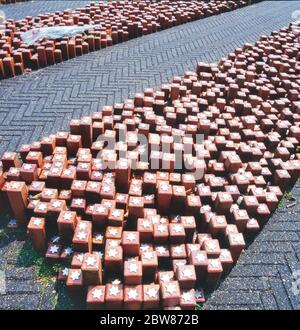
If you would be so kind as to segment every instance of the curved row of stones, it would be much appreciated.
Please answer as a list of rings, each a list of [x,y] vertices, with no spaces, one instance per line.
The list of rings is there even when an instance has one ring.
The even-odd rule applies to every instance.
[[[161,1],[157,2],[145,1],[119,1],[92,3],[83,8],[69,9],[59,12],[42,14],[34,18],[30,16],[18,21],[8,19],[5,23],[6,29],[0,33],[0,79],[12,77],[16,75],[23,74],[26,69],[33,70],[64,61],[72,58],[144,35],[155,32],[188,22],[210,16],[215,15],[247,5],[247,1],[243,0],[235,1],[214,0],[209,2],[201,1]],[[74,37],[65,37],[57,41],[51,40],[44,40],[29,47],[22,39],[21,33],[35,28],[57,26],[72,26],[95,25],[95,28],[88,30],[86,35],[79,34]]]
[[[248,44],[223,58],[218,65],[199,63],[196,72],[186,72],[184,77],[175,77],[171,83],[162,85],[158,92],[148,88],[131,100],[105,107],[91,116],[71,121],[70,132],[61,132],[20,148],[19,153],[7,152],[3,155],[0,175],[1,197],[1,208],[15,217],[18,226],[26,227],[36,250],[51,261],[64,263],[57,279],[65,282],[72,297],[86,301],[87,308],[129,309],[152,308],[193,308],[204,299],[205,291],[214,289],[237,261],[245,246],[245,238],[259,232],[278,205],[286,188],[299,178],[300,168],[299,36],[300,27],[295,24],[259,39],[255,45]],[[183,153],[182,170],[174,165]],[[139,134],[146,137],[146,143],[140,143]],[[198,134],[204,138],[199,144]]]

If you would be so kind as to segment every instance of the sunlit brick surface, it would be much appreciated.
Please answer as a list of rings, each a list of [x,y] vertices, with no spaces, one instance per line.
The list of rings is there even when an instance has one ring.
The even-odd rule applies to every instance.
[[[282,197],[284,190],[298,179],[300,166],[297,150],[299,143],[299,73],[297,45],[299,27],[295,25],[260,39],[255,46],[248,44],[232,53],[217,66],[199,63],[196,72],[187,72],[183,78],[176,77],[158,92],[148,89],[123,103],[104,107],[101,112],[70,122],[70,133],[60,132],[31,145],[21,147],[20,154],[23,166],[15,153],[9,152],[3,155],[3,204],[7,201],[19,225],[27,225],[36,249],[52,260],[71,260],[70,269],[59,272],[59,280],[65,280],[74,298],[79,298],[88,286],[87,308],[124,308],[128,309],[170,307],[193,308],[197,302],[203,301],[200,289],[212,290],[238,259],[245,246],[244,237],[258,232],[266,223]],[[172,170],[153,170],[149,164],[140,161],[146,150],[137,145],[136,133],[147,135],[150,146],[157,149],[149,155],[161,165],[165,160],[170,164],[182,147],[191,146],[192,152],[185,154],[193,168],[185,167],[175,175]],[[124,130],[126,139],[104,154],[104,160],[116,165],[116,170],[103,170],[103,162],[95,159],[97,152],[103,150],[104,144],[95,141],[101,133],[108,139]],[[204,144],[196,144],[197,133],[204,135]],[[167,154],[162,152],[164,143],[171,147]],[[74,256],[70,257],[69,244],[73,244]],[[197,175],[199,169],[204,170],[204,178]]]

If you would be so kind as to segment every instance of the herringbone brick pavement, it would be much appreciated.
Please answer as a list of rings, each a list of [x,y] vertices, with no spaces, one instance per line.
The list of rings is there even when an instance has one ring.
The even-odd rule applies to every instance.
[[[70,120],[99,110],[103,105],[121,101],[148,87],[159,87],[161,83],[167,82],[175,75],[181,75],[187,70],[194,70],[198,61],[214,62],[246,42],[254,42],[262,35],[284,26],[291,22],[292,12],[300,8],[300,1],[266,1],[259,4],[214,17],[191,23],[137,39],[96,52],[29,74],[0,82],[0,154],[5,150],[15,150],[20,144],[34,141],[42,136],[61,129],[67,129]],[[290,272],[298,268],[298,258],[300,254],[299,236],[300,230],[299,205],[291,209],[281,209],[243,256],[238,264],[216,292],[210,297],[205,308],[299,308],[299,303],[291,290],[292,277]],[[7,292],[0,300],[0,308],[19,308],[24,309],[53,308],[52,301],[54,285],[42,291],[39,283],[33,283],[34,269],[18,265],[19,255],[14,252],[22,250],[23,242],[18,241],[15,237],[10,237],[0,243],[0,269],[5,269],[8,281]],[[299,195],[300,184],[297,185],[295,194]]]
[[[26,16],[36,16],[43,13],[48,12],[52,12],[64,10],[70,8],[74,9],[80,7],[84,6],[94,1],[90,0],[35,0],[33,1],[16,3],[14,4],[0,5],[0,9],[6,14],[6,18],[14,19],[17,20],[22,19]]]

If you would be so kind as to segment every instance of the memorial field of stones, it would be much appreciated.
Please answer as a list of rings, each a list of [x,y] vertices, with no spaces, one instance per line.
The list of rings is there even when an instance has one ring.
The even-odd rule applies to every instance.
[[[29,144],[24,144],[17,150],[8,150],[2,155],[0,165],[0,211],[11,218],[10,226],[15,226],[27,232],[35,250],[50,264],[62,263],[56,280],[64,283],[72,300],[84,305],[88,309],[123,309],[127,310],[150,309],[194,309],[205,303],[206,295],[214,291],[237,263],[248,242],[262,230],[278,207],[286,191],[296,183],[300,175],[300,90],[300,23],[290,25],[236,49],[216,63],[199,62],[193,71],[186,71],[183,76],[177,76],[157,89],[147,88],[120,103],[108,104],[90,115],[70,121],[69,130],[55,132]],[[9,78],[28,69],[37,69],[140,36],[194,20],[226,12],[229,8],[234,9],[247,5],[247,1],[158,1],[116,1],[93,3],[83,8],[25,18],[19,21],[7,20],[5,33],[0,38],[0,78]],[[44,26],[76,25],[95,24],[102,26],[83,35],[56,40],[43,40],[30,47],[21,42],[20,33],[29,29]]]

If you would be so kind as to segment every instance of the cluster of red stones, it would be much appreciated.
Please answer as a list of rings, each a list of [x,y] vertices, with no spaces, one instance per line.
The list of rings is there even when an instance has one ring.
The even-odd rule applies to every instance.
[[[34,70],[57,63],[103,48],[135,38],[188,22],[221,13],[244,6],[248,3],[244,0],[234,1],[214,0],[207,3],[203,1],[164,1],[154,2],[149,1],[119,1],[92,3],[83,8],[79,8],[74,10],[68,9],[62,12],[56,12],[52,14],[46,13],[34,18],[29,16],[22,20],[16,21],[9,18],[6,22],[6,29],[0,35],[0,79],[12,77],[16,75],[23,74],[25,69]],[[26,45],[21,38],[21,33],[34,28],[57,26],[88,25],[98,25],[93,29],[89,30],[86,35],[80,34],[74,37],[66,37],[59,40],[44,40],[31,46]]]
[[[0,175],[2,208],[7,205],[19,226],[26,226],[35,248],[50,261],[70,261],[70,266],[61,268],[57,279],[65,281],[71,295],[78,297],[84,295],[88,308],[122,308],[129,309],[152,308],[194,308],[197,302],[204,302],[203,289],[213,289],[237,261],[245,246],[245,235],[258,232],[268,220],[280,201],[286,188],[299,178],[300,168],[300,113],[299,90],[300,79],[299,50],[300,26],[292,25],[262,38],[253,45],[247,44],[220,61],[219,65],[199,63],[196,72],[186,72],[183,78],[175,76],[171,83],[163,85],[159,91],[148,89],[123,103],[103,107],[102,111],[70,122],[70,132],[60,132],[28,145],[23,145],[18,153],[6,152],[2,158],[2,170]],[[181,170],[173,170],[176,159],[183,150],[189,165]],[[158,170],[151,169],[150,163],[141,160],[146,154],[160,165]],[[146,135],[149,149],[138,143],[138,134]],[[108,142],[118,141],[109,149],[98,138],[102,134]],[[196,143],[197,134],[204,134],[203,144]],[[194,176],[200,168],[205,173],[202,178]],[[106,162],[116,169],[103,168]],[[95,157],[102,150],[102,159]],[[118,139],[122,134],[126,140]]]

